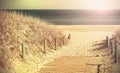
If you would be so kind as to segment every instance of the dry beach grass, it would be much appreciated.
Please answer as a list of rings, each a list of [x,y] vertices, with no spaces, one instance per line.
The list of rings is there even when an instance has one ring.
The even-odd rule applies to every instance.
[[[63,35],[61,31],[52,25],[50,24],[52,23],[47,23],[46,21],[36,18],[37,17],[26,16],[21,13],[17,12],[14,12],[0,11],[0,70],[1,68],[0,73],[7,73],[5,72],[12,73],[14,72],[19,73],[33,73],[38,69],[41,67],[43,59],[42,58],[44,54],[43,49],[43,42],[44,40],[48,40],[51,42],[49,43],[46,43],[46,52],[48,52],[52,51],[53,47],[51,50],[50,44],[53,45],[55,44],[55,38],[59,39],[58,40],[57,42],[58,42],[57,46],[61,46],[58,44],[62,42],[61,37],[63,37]],[[22,60],[21,55],[21,46],[22,44],[25,49],[25,56],[24,60]],[[36,68],[37,63],[38,63],[41,65]],[[14,68],[10,71],[9,69],[11,68],[9,67]]]

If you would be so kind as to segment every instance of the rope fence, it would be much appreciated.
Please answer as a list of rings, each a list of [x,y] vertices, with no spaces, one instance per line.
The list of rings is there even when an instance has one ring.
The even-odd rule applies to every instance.
[[[68,37],[62,36],[64,37],[58,38],[57,37],[51,38],[52,37],[42,40],[44,41],[40,43],[42,43],[41,46],[42,48],[41,49],[42,53],[46,54],[47,53],[47,49],[56,50],[60,47],[61,49],[62,47],[62,46],[66,45],[68,41],[69,39],[70,41],[71,35],[69,33]],[[20,54],[21,58],[24,59],[25,55],[25,45],[23,43],[19,46],[21,46],[21,48],[20,51],[21,49]]]
[[[108,36],[106,36],[107,46],[107,48],[111,50],[111,55],[114,54],[114,63],[118,63],[119,61],[119,55],[120,45],[115,39],[111,39],[111,41]],[[111,43],[111,44],[110,45],[110,43]]]

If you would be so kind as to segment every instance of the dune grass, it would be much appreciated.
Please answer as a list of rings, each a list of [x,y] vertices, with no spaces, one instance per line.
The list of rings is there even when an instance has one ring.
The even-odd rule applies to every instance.
[[[26,16],[21,13],[17,12],[0,11],[0,73],[15,73],[13,72],[20,73],[32,73],[38,69],[35,69],[36,66],[34,64],[36,63],[32,63],[35,61],[39,63],[40,62],[43,55],[44,55],[43,50],[43,41],[45,40],[49,40],[50,42],[46,44],[46,52],[50,52],[51,50],[50,44],[51,42],[51,45],[54,45],[55,38],[58,38],[58,45],[56,46],[60,47],[59,44],[61,42],[61,38],[64,36],[61,31],[52,25],[52,24],[38,18],[30,16]],[[21,44],[23,44],[25,49],[25,53],[26,57],[25,57],[24,61],[22,60],[21,55]],[[13,70],[9,71],[10,68],[13,68]],[[28,65],[29,61],[31,65]],[[28,71],[29,70],[31,71]]]

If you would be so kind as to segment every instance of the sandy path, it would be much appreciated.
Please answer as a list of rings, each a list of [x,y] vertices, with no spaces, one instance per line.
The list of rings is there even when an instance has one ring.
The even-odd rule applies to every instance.
[[[94,53],[90,51],[90,50],[94,48],[93,45],[94,44],[96,43],[94,42],[100,42],[102,40],[107,39],[105,37],[107,36],[112,37],[110,36],[114,33],[113,32],[103,31],[93,31],[85,32],[73,31],[69,32],[67,31],[63,33],[68,34],[70,33],[71,35],[71,41],[69,45],[70,49],[65,53],[65,55],[70,56],[92,56],[96,53],[94,51]]]
[[[69,31],[68,29],[70,28],[65,29],[67,30],[64,30],[64,33],[67,37],[69,33],[70,35],[71,33],[71,40],[67,47],[67,49],[65,48],[66,49],[58,53],[59,54],[58,58],[55,59],[51,62],[43,66],[43,67],[40,71],[39,73],[85,73],[82,71],[85,71],[86,67],[86,65],[85,64],[90,62],[90,61],[88,62],[88,59],[92,59],[91,62],[91,63],[96,63],[96,64],[101,62],[101,58],[99,57],[97,57],[97,60],[93,59],[94,55],[95,56],[100,54],[96,51],[97,52],[89,51],[94,48],[96,48],[92,45],[96,43],[96,42],[100,42],[102,40],[107,39],[104,37],[108,36],[111,37],[111,36],[114,32],[115,30],[111,30],[111,27],[106,29],[102,29],[100,28],[102,27],[98,28],[102,30],[97,30],[97,29],[93,31],[94,30],[90,31],[85,31],[87,29],[84,29],[84,31],[80,31],[77,29],[77,31],[71,30]],[[90,67],[89,67],[86,73],[96,73],[97,71],[96,72],[96,67],[94,68],[92,67],[94,66]],[[94,27],[95,29],[94,25],[92,28]],[[97,28],[99,27],[98,25]],[[89,71],[94,71],[92,72]],[[115,27],[113,28],[115,29]],[[111,31],[108,31],[109,30]],[[95,61],[97,62],[94,62]]]
[[[97,66],[93,66],[87,65],[86,67],[86,62],[87,64],[89,60],[89,63],[92,62],[90,63],[94,62],[92,63],[96,62],[97,58],[89,58],[88,60],[88,57],[73,56],[64,56],[59,58],[58,58],[53,61],[53,62],[46,64],[48,65],[43,65],[45,66],[41,69],[40,73],[89,73],[87,72],[92,73],[92,72],[96,73],[97,71]]]

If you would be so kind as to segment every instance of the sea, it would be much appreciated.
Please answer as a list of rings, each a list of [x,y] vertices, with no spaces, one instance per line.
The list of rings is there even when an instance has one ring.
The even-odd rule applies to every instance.
[[[120,10],[102,10],[104,11],[100,10],[56,10],[58,9],[54,10],[45,10],[37,9],[39,10],[35,9],[36,10],[32,9],[18,9],[14,10],[7,10],[10,11],[16,11],[20,13],[22,13],[27,16],[27,15],[30,16],[36,17],[47,21],[48,22],[52,23],[56,25],[120,25]]]

